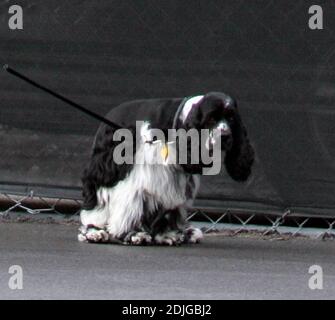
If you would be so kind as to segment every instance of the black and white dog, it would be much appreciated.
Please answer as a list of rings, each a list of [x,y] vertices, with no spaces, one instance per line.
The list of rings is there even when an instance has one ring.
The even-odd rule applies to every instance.
[[[188,161],[181,164],[172,161],[179,152],[177,145],[166,138],[166,143],[156,139],[153,133],[154,128],[162,129],[165,134],[168,129],[183,129],[187,132],[192,129],[199,132],[203,129],[208,129],[209,137],[206,141],[206,147],[210,150],[220,138],[220,148],[224,155],[224,164],[228,173],[234,180],[244,181],[249,177],[254,159],[254,152],[248,140],[246,130],[242,122],[234,99],[223,93],[212,92],[205,95],[188,98],[139,100],[125,103],[113,109],[106,117],[120,126],[114,128],[105,124],[100,127],[96,135],[91,160],[82,178],[84,202],[81,214],[81,227],[78,237],[79,241],[98,242],[117,242],[136,245],[149,244],[157,244],[174,245],[187,242],[196,244],[202,237],[202,232],[186,223],[187,207],[191,206],[199,187],[199,178],[206,164],[200,162],[195,164]],[[123,142],[119,139],[115,139],[115,132],[121,128],[127,128],[132,133],[132,141],[137,147],[130,150],[136,161],[132,164],[115,161],[115,152]],[[140,120],[144,121],[140,129],[137,135],[135,122]],[[212,131],[221,133],[213,138]],[[163,163],[152,161],[163,158]]]

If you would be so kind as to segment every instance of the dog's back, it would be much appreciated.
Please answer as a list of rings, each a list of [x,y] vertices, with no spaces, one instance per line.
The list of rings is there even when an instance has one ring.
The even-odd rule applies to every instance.
[[[136,100],[123,103],[118,106],[114,108],[108,113],[106,117],[112,121],[116,123],[122,127],[135,126],[136,121],[148,121],[151,123],[151,127],[156,128],[167,127],[172,127],[173,118],[179,106],[183,100],[183,98],[166,98],[164,99],[150,99]]]

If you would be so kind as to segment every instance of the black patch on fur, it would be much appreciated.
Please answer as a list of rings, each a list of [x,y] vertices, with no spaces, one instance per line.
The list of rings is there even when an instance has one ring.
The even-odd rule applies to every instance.
[[[89,165],[85,170],[82,177],[83,193],[84,202],[83,203],[83,209],[90,210],[94,208],[97,204],[97,190],[101,187],[114,187],[118,182],[123,180],[131,170],[133,166],[126,164],[119,165],[114,162],[113,157],[113,153],[116,146],[123,142],[121,141],[113,141],[113,135],[116,129],[105,125],[99,131],[96,138]],[[136,134],[134,128],[127,128],[132,131],[134,140],[133,143],[135,147]]]

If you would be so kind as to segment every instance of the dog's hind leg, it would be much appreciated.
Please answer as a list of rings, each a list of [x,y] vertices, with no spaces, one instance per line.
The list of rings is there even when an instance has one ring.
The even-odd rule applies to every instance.
[[[97,202],[95,208],[91,209],[83,209],[80,214],[81,224],[79,231],[78,240],[81,242],[107,242],[109,237],[106,229],[106,225],[108,220],[109,214],[109,209],[107,205],[108,200],[108,196],[104,190],[100,189],[97,193]]]
[[[106,227],[107,215],[106,210],[100,209],[96,209],[94,210],[82,210],[80,216],[82,225],[79,229],[78,240],[81,242],[108,242],[108,234],[104,227]]]

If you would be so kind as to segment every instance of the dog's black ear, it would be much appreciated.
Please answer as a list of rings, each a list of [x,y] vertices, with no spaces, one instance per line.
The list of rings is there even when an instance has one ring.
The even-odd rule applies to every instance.
[[[228,173],[234,180],[239,181],[245,181],[250,176],[251,172],[252,165],[254,161],[254,152],[253,148],[250,143],[248,138],[246,129],[243,124],[237,109],[234,115],[234,122],[232,128],[233,144],[231,149],[226,152],[225,161],[224,159],[226,169]]]

